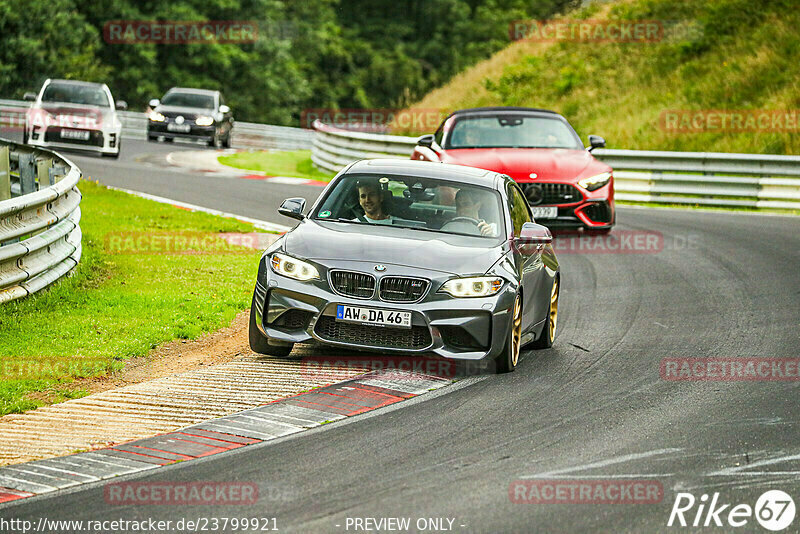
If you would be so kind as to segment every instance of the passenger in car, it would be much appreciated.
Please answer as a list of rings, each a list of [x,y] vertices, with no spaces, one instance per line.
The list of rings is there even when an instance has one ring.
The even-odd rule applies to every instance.
[[[394,215],[389,215],[385,196],[387,193],[376,180],[365,180],[357,182],[358,199],[360,205],[364,211],[364,214],[357,217],[356,220],[373,224],[380,224],[391,225],[395,219]]]

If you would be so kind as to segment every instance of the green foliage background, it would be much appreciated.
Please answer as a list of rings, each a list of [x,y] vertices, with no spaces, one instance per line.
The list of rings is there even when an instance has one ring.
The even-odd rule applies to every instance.
[[[143,109],[149,99],[159,97],[173,85],[222,89],[238,120],[297,125],[303,108],[403,107],[449,80],[456,73],[507,45],[509,22],[520,19],[543,18],[578,4],[579,0],[185,0],[161,1],[145,0],[0,0],[0,98],[21,98],[24,92],[37,90],[46,78],[69,78],[107,82],[116,99],[127,101],[131,109]],[[107,44],[103,38],[103,25],[112,20],[216,21],[229,20],[253,20],[259,25],[259,39],[253,44],[195,44],[191,45]]]

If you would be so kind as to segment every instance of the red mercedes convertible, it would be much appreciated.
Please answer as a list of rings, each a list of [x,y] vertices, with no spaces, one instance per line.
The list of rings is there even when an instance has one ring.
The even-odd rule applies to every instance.
[[[605,146],[604,138],[593,135],[589,136],[590,147],[584,148],[578,135],[565,118],[558,113],[539,109],[511,107],[461,109],[449,115],[435,133],[419,137],[411,159],[457,164],[485,169],[508,175],[520,184],[538,222],[554,229],[583,229],[601,234],[610,231],[615,221],[613,174],[612,168],[594,158],[590,151]]]

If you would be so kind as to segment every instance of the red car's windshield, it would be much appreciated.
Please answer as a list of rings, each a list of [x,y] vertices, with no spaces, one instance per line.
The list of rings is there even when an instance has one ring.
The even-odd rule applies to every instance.
[[[465,117],[456,121],[446,139],[444,149],[475,148],[559,148],[578,149],[583,148],[577,135],[564,121],[554,118],[518,115],[502,115],[498,116],[481,116]]]

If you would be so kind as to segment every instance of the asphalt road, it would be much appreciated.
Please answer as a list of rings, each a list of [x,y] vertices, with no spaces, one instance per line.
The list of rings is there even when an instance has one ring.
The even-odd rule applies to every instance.
[[[305,196],[310,202],[320,194],[321,188],[317,186],[291,185],[272,183],[268,184],[260,180],[248,180],[220,174],[191,172],[179,167],[171,166],[165,159],[170,152],[190,150],[215,150],[200,144],[189,142],[157,143],[128,139],[124,139],[119,160],[78,152],[60,151],[82,170],[84,178],[98,180],[103,184],[176,200],[203,207],[288,226],[295,226],[293,221],[277,214],[277,208],[284,199],[295,196]],[[21,133],[0,129],[1,136],[21,143]]]
[[[724,523],[733,505],[752,505],[768,489],[784,490],[800,504],[800,391],[797,381],[667,381],[659,373],[664,358],[798,358],[800,340],[800,218],[668,210],[620,209],[615,234],[659,231],[663,236],[663,247],[643,253],[561,252],[562,294],[559,333],[553,350],[526,352],[515,374],[473,377],[420,399],[271,442],[126,478],[135,481],[235,481],[259,483],[262,496],[255,506],[109,506],[100,484],[30,499],[0,509],[0,519],[94,519],[273,518],[281,532],[355,532],[353,518],[410,518],[414,532],[419,518],[451,518],[454,532],[766,532],[751,516],[744,527],[666,527],[677,492],[690,492],[698,499],[719,492],[719,503],[731,504],[719,517]],[[85,173],[106,183],[273,221],[274,206],[285,196],[297,196],[297,189],[238,179],[216,179],[149,167],[125,154],[119,162],[74,157]],[[531,504],[510,502],[509,487],[525,478],[607,481],[646,479],[660,482],[665,492],[658,504]],[[147,145],[147,152],[156,155],[171,147]],[[690,524],[695,518],[697,504],[684,515]],[[799,532],[800,518],[783,532]]]

